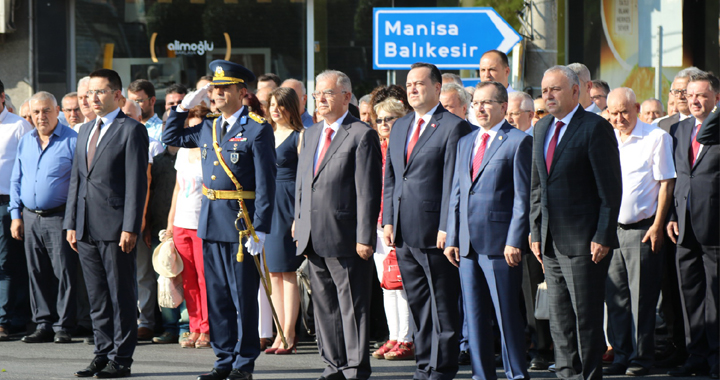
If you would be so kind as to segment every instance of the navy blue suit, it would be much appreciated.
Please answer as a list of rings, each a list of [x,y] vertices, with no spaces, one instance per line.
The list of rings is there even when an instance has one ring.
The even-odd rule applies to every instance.
[[[439,105],[420,135],[407,164],[405,151],[408,134],[416,114],[411,113],[396,121],[391,132],[387,149],[384,188],[383,225],[393,225],[398,262],[416,330],[415,339],[417,368],[414,377],[420,379],[453,379],[458,370],[460,321],[458,303],[460,291],[458,270],[447,260],[440,249],[436,248],[438,231],[446,231],[449,200],[454,172],[458,140],[472,130],[469,124]]]
[[[244,262],[237,262],[236,255],[239,246],[238,231],[234,225],[240,208],[237,200],[210,200],[205,196],[202,201],[198,232],[198,236],[203,239],[204,262],[207,291],[211,344],[217,357],[215,368],[222,370],[237,369],[253,373],[255,360],[260,352],[258,329],[258,297],[259,275],[253,260],[246,254]],[[265,122],[259,123],[248,115],[247,108],[243,109],[235,125],[230,126],[224,138],[220,138],[223,118],[218,118],[216,123],[217,133],[224,160],[245,191],[255,191],[255,199],[245,199],[245,205],[256,231],[270,233],[275,194],[276,154],[272,127]],[[235,186],[220,164],[213,148],[213,119],[208,119],[193,128],[183,128],[187,112],[176,112],[174,107],[166,123],[166,129],[163,134],[163,142],[168,145],[190,148],[200,147],[204,187],[215,190],[236,190]]]
[[[497,379],[494,360],[494,343],[491,331],[492,312],[494,308],[502,338],[502,355],[508,379],[528,378],[525,356],[524,320],[520,309],[522,277],[522,266],[510,267],[503,256],[505,245],[522,249],[527,246],[527,239],[529,232],[530,186],[532,155],[532,137],[504,122],[485,153],[477,177],[471,178],[475,141],[481,130],[476,130],[462,138],[458,144],[454,180],[449,204],[447,246],[460,248],[460,276],[463,292],[474,379]]]
[[[137,341],[136,247],[129,253],[124,253],[118,245],[122,232],[130,232],[139,236],[146,197],[149,138],[145,127],[120,111],[112,123],[104,127],[108,130],[99,142],[89,169],[87,163],[87,146],[95,121],[83,124],[78,135],[69,188],[64,224],[65,230],[75,230],[79,256],[90,302],[95,342],[95,356],[104,356],[124,366],[130,366]],[[140,238],[136,244],[143,244]]]

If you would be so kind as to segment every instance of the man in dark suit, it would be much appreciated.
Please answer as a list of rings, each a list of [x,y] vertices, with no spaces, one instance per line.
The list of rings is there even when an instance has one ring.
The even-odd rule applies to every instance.
[[[705,145],[715,145],[720,144],[720,108],[716,106],[713,110],[703,123],[702,126],[698,132],[697,137],[698,142]]]
[[[214,73],[212,84],[212,97],[222,116],[216,119],[207,119],[193,128],[183,128],[190,109],[199,104],[207,88],[202,88],[185,96],[181,104],[170,111],[163,137],[166,145],[200,149],[203,178],[203,195],[197,236],[202,239],[211,345],[217,358],[212,371],[199,375],[198,380],[251,380],[255,361],[260,352],[258,328],[258,301],[259,273],[253,258],[240,258],[244,251],[254,256],[262,252],[266,234],[270,232],[275,193],[276,157],[273,129],[264,119],[249,111],[241,102],[247,93],[246,83],[255,81],[255,75],[243,66],[229,61],[217,60],[210,63],[210,68]]]
[[[316,77],[316,90],[313,95],[317,102],[317,110],[324,120],[307,129],[301,143],[296,190],[294,237],[298,245],[297,254],[308,256],[316,328],[319,352],[327,365],[320,379],[369,379],[371,372],[369,357],[369,321],[368,317],[373,263],[369,260],[374,251],[377,237],[376,217],[379,213],[382,182],[382,160],[378,133],[348,113],[352,90],[350,80],[344,73],[337,71],[325,71]]]
[[[551,117],[544,118],[535,124],[532,175],[531,214],[532,252],[544,265],[549,298],[551,334],[555,345],[556,372],[559,378],[594,380],[602,378],[602,357],[606,348],[603,330],[603,305],[610,250],[619,246],[616,229],[622,193],[621,172],[616,138],[609,123],[604,119],[579,107],[579,80],[573,71],[563,66],[554,66],[545,72],[542,82],[542,93]]]
[[[674,78],[669,93],[669,98],[674,99],[675,105],[677,112],[673,115],[658,119],[657,126],[669,133],[671,132],[671,127],[675,124],[692,116],[686,96],[687,86],[691,76],[699,73],[702,71],[694,67],[689,67],[678,72]]]
[[[417,368],[414,374],[415,379],[453,379],[458,370],[460,320],[458,306],[460,288],[458,271],[443,255],[446,237],[448,209],[456,158],[458,140],[471,131],[470,124],[445,110],[439,102],[442,80],[440,71],[433,64],[415,63],[408,74],[406,86],[409,104],[416,110],[395,122],[390,136],[386,156],[383,220],[385,241],[388,246],[396,246],[398,262],[416,330],[415,339]]]
[[[141,226],[146,195],[149,138],[144,126],[126,116],[119,108],[122,84],[119,75],[113,70],[101,69],[92,73],[87,94],[97,118],[81,126],[72,170],[64,226],[67,231],[67,239],[73,249],[78,251],[90,302],[94,331],[95,357],[87,368],[74,374],[79,377],[115,378],[130,376],[132,357],[137,341],[136,280],[136,245]]]
[[[494,356],[494,342],[491,323],[494,308],[501,337],[503,362],[508,379],[528,378],[525,356],[524,320],[521,312],[522,258],[523,247],[526,251],[529,231],[530,174],[532,158],[532,137],[505,121],[508,99],[506,87],[498,82],[480,82],[474,94],[473,107],[481,128],[461,138],[458,144],[454,179],[450,199],[445,254],[452,265],[459,266],[463,299],[466,313],[473,377],[492,380],[497,379]]]
[[[674,153],[677,178],[674,192],[675,202],[675,211],[671,216],[667,228],[669,236],[677,245],[676,259],[686,336],[686,345],[689,356],[683,366],[668,372],[671,376],[688,376],[710,372],[712,378],[718,378],[718,349],[720,334],[718,315],[719,296],[718,281],[718,261],[720,257],[720,216],[718,212],[720,192],[720,145],[705,145],[696,140],[696,135],[720,99],[720,81],[714,76],[705,72],[691,76],[687,89],[687,97],[693,117],[680,122],[674,127],[675,149]]]

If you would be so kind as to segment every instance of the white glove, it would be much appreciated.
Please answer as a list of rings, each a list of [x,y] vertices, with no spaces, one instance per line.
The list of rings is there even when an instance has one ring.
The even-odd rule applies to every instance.
[[[256,231],[256,234],[259,240],[257,243],[252,237],[253,236],[248,237],[247,242],[246,240],[245,246],[247,250],[252,256],[256,256],[262,252],[266,235],[264,232]]]
[[[183,99],[181,103],[180,108],[182,108],[182,111],[187,111],[200,104],[203,98],[207,98],[207,91],[211,84],[209,83],[201,88],[187,94]]]

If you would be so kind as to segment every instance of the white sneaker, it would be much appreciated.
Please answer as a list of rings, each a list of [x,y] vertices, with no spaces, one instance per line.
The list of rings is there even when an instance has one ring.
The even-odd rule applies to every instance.
[[[555,373],[556,372],[556,368],[555,364],[551,364],[548,368],[548,371]]]

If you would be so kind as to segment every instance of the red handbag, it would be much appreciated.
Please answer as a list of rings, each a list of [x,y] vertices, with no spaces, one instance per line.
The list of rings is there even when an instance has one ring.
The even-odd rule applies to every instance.
[[[396,290],[403,289],[401,274],[399,268],[395,249],[392,249],[383,262],[383,274],[382,278],[381,287],[388,290]]]

